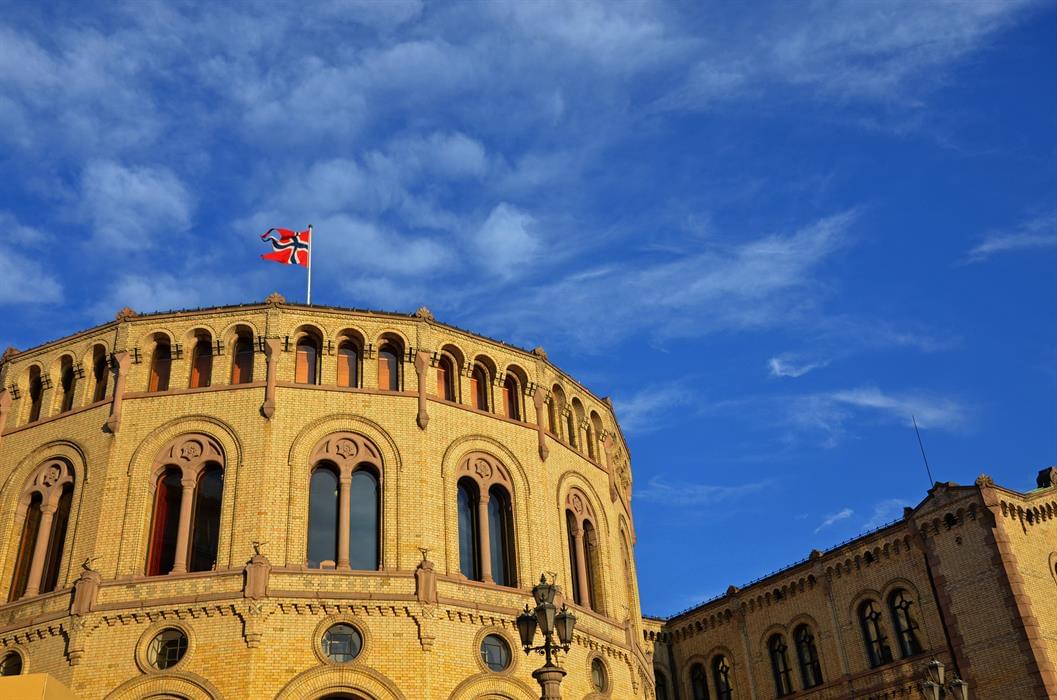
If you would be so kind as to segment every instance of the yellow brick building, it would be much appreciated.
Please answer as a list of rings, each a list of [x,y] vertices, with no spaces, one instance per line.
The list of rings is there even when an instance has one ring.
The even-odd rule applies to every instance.
[[[1057,492],[1047,471],[1031,494],[1010,492],[983,478],[974,486],[939,485],[901,521],[668,620],[642,619],[637,592],[628,451],[611,406],[555,367],[540,348],[529,352],[436,322],[426,308],[411,316],[289,304],[275,294],[262,304],[144,315],[123,310],[112,323],[5,357],[0,369],[0,612],[0,674],[56,681],[80,698],[477,698],[523,700],[540,696],[531,673],[542,661],[522,655],[514,621],[541,572],[550,572],[578,620],[561,690],[565,698],[764,698],[913,697],[923,664],[934,656],[969,680],[980,697],[1053,697],[1057,648]],[[862,624],[863,610],[877,618],[873,660]]]

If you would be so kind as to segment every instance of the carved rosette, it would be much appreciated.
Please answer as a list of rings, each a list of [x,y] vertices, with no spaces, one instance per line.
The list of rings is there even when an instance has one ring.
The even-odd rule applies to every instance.
[[[584,493],[577,488],[573,487],[568,493],[565,500],[565,506],[567,510],[572,512],[576,520],[577,526],[582,529],[584,520],[594,523],[598,522],[594,512],[590,501]]]
[[[457,471],[457,479],[469,476],[476,481],[482,493],[486,493],[488,489],[497,484],[503,486],[509,493],[513,493],[512,484],[509,472],[496,458],[489,454],[481,452],[472,452],[465,456],[461,462]]]
[[[58,459],[52,459],[41,464],[34,471],[20,497],[18,510],[20,514],[24,515],[34,493],[41,494],[41,504],[45,506],[49,505],[56,506],[64,486],[74,481],[74,475],[72,467],[64,460]]]
[[[314,465],[322,461],[332,462],[337,468],[341,477],[349,477],[358,465],[366,463],[372,465],[380,472],[382,467],[382,457],[376,445],[364,436],[350,432],[340,432],[329,435],[321,440],[313,449],[310,454],[309,463]]]
[[[211,437],[203,434],[193,433],[179,436],[165,445],[156,459],[154,465],[154,472],[157,473],[166,467],[175,466],[181,470],[184,479],[190,479],[195,478],[207,464],[217,464],[223,467],[225,463],[224,453],[218,441]]]

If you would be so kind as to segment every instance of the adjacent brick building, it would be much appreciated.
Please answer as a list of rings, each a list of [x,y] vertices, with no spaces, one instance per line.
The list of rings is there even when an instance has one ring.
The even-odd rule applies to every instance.
[[[940,483],[904,520],[665,621],[641,618],[633,553],[632,482],[627,448],[610,405],[551,364],[542,348],[529,352],[439,323],[424,308],[412,316],[289,304],[274,294],[264,304],[142,315],[124,309],[113,322],[26,351],[6,353],[0,369],[0,592],[0,674],[54,679],[81,698],[478,698],[526,700],[540,694],[530,674],[541,661],[522,655],[513,622],[542,571],[554,577],[579,620],[561,691],[566,698],[770,698],[783,691],[810,698],[913,696],[922,665],[935,656],[969,680],[980,697],[1046,697],[1055,693],[1054,660],[1057,655],[1057,497],[1052,469],[1040,475],[1040,489],[1023,495],[1003,489],[982,477],[973,488]]]

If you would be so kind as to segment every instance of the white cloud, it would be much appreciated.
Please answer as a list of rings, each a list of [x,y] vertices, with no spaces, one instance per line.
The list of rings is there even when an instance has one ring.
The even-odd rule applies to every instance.
[[[726,503],[757,493],[770,487],[773,483],[769,481],[761,481],[732,486],[723,486],[679,481],[671,482],[658,475],[650,479],[645,487],[636,490],[634,496],[636,500],[652,502],[673,506],[684,506],[691,507],[712,505]]]
[[[1032,250],[1051,248],[1057,248],[1057,213],[1051,213],[1023,222],[1017,230],[1010,232],[996,232],[988,235],[964,255],[963,262],[970,263],[983,261],[998,253]]]
[[[172,171],[164,167],[133,166],[127,167],[112,161],[93,161],[86,166],[81,179],[81,207],[92,223],[96,237],[110,246],[121,249],[142,249],[153,245],[155,236],[182,234],[190,226],[194,203],[192,195]]]
[[[835,513],[825,516],[821,524],[814,531],[816,535],[821,531],[833,525],[838,522],[849,519],[855,512],[850,508],[846,507]]]
[[[893,498],[895,499],[885,499],[874,504],[872,512],[869,518],[863,523],[863,528],[867,530],[872,530],[895,520],[902,518],[904,508],[912,504],[903,499]]]
[[[968,410],[964,405],[953,399],[921,393],[886,394],[876,387],[865,387],[829,393],[828,397],[834,402],[874,411],[888,416],[908,425],[912,425],[911,416],[915,418],[919,427],[952,430],[962,428],[968,420]]]
[[[808,362],[803,361],[795,356],[784,355],[771,357],[768,362],[768,365],[772,376],[777,377],[790,377],[795,378],[803,376],[812,371],[826,366],[829,362],[823,360]]]
[[[315,263],[339,279],[364,273],[383,274],[397,278],[422,276],[448,264],[452,256],[436,238],[409,236],[394,230],[383,228],[369,221],[342,214],[322,219],[318,224],[319,234],[314,241]]]
[[[10,248],[0,259],[0,305],[57,303],[63,301],[63,288],[56,273],[47,269],[30,255],[23,254],[28,250],[39,248],[51,239],[48,235],[36,228],[22,224],[10,212],[0,211],[0,228],[11,243]]]
[[[618,396],[614,398],[614,410],[622,429],[627,433],[643,434],[664,427],[667,417],[670,412],[688,404],[693,400],[693,395],[684,382],[665,386],[648,386],[626,398]]]
[[[489,216],[475,234],[474,243],[478,253],[478,259],[490,272],[504,279],[509,279],[523,275],[535,259],[539,246],[539,240],[534,232],[535,222],[532,216],[507,203],[500,203],[494,207]]]

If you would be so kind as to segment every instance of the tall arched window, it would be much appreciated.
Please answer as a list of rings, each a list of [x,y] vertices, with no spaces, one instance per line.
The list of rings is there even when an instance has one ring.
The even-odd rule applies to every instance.
[[[44,387],[40,368],[36,366],[30,367],[29,378],[29,390],[30,406],[28,418],[28,422],[34,422],[40,419],[42,407],[43,395]]]
[[[236,338],[233,349],[231,384],[235,385],[253,382],[254,349],[252,335],[245,333],[240,333]]]
[[[488,516],[491,569],[492,578],[497,585],[516,586],[515,562],[513,556],[514,550],[512,509],[509,494],[501,486],[492,486],[489,490]]]
[[[156,339],[151,361],[151,368],[148,388],[149,392],[160,392],[168,390],[171,370],[171,348],[167,338],[161,337]]]
[[[690,680],[692,700],[709,700],[709,696],[706,673],[704,668],[699,662],[692,665],[690,672]]]
[[[58,585],[73,495],[74,479],[70,465],[61,460],[51,460],[37,468],[21,494],[16,519],[22,518],[20,541],[13,574],[9,600],[15,600],[55,590]]]
[[[507,417],[513,420],[521,420],[520,405],[520,389],[519,384],[516,378],[508,375],[504,381],[503,386],[503,403],[505,412]]]
[[[717,700],[732,700],[733,696],[733,687],[731,677],[731,670],[729,660],[723,655],[718,655],[713,658],[712,665],[713,682],[716,690]]]
[[[768,641],[768,648],[777,697],[781,697],[793,693],[791,670],[788,662],[787,647],[782,634],[773,634]]]
[[[479,496],[476,482],[468,477],[458,481],[457,495],[460,571],[467,579],[476,580],[481,579],[478,552],[479,531],[478,524],[478,506]]]
[[[572,411],[569,418],[570,445],[579,451],[583,452],[584,442],[581,432],[587,422],[584,406],[578,397],[574,397],[571,402]]]
[[[908,596],[906,591],[902,589],[897,589],[888,596],[888,602],[896,634],[899,644],[902,658],[907,658],[921,653],[922,648],[917,635],[918,624],[912,609],[913,602]]]
[[[570,566],[574,591],[574,602],[589,607],[597,612],[604,613],[604,604],[601,571],[603,559],[601,549],[601,543],[595,528],[596,519],[590,501],[579,489],[573,489],[566,495],[566,521],[569,539]]]
[[[68,356],[64,356],[60,363],[60,383],[62,391],[62,399],[60,412],[65,412],[69,411],[73,408],[77,377],[73,365],[72,357]]]
[[[487,372],[483,366],[476,364],[473,368],[471,378],[471,394],[473,398],[473,407],[478,410],[485,411],[489,411],[489,394],[490,382]]]
[[[318,339],[306,334],[298,339],[296,347],[295,382],[301,384],[318,384],[319,372],[319,360],[320,348]]]
[[[192,352],[191,367],[190,388],[210,387],[211,383],[213,360],[213,349],[209,336],[201,336],[196,339]]]
[[[547,402],[547,408],[548,430],[551,434],[557,436],[559,423],[557,417],[558,408],[557,407],[557,398],[553,393]]]
[[[654,670],[655,688],[657,700],[669,700],[669,695],[667,687],[667,682],[664,675],[656,667]]]
[[[380,453],[375,445],[359,434],[342,432],[329,435],[314,446],[309,461],[314,467],[309,480],[309,498],[307,563],[310,568],[336,568],[340,570],[378,570],[381,563],[382,494],[383,474]]]
[[[803,687],[808,690],[822,684],[823,679],[819,657],[812,631],[807,624],[802,624],[795,629],[794,636]]]
[[[344,340],[339,344],[337,362],[337,386],[342,387],[354,388],[359,386],[359,349],[351,340]]]
[[[592,411],[590,417],[590,427],[591,425],[590,439],[593,446],[592,457],[600,463],[604,463],[605,452],[603,438],[604,431],[601,419],[597,412]]]
[[[336,470],[329,463],[317,466],[310,476],[309,497],[309,523],[308,530],[307,563],[310,568],[320,568],[324,562],[330,562],[332,566],[336,566],[338,555],[339,505],[339,478]]]
[[[167,444],[155,462],[156,477],[154,503],[146,569],[149,576],[211,570],[215,568],[218,553],[224,474],[224,458],[219,443],[206,435],[192,434],[178,437]]]
[[[378,478],[370,468],[360,468],[352,473],[349,504],[350,524],[349,552],[350,568],[357,570],[378,570],[380,564],[379,537],[380,494]]]
[[[378,351],[378,389],[390,391],[400,391],[400,351],[394,344],[386,342]]]
[[[575,449],[578,449],[577,433],[578,431],[574,414],[570,409],[566,414],[566,425],[568,444]]]
[[[442,355],[438,361],[436,369],[437,375],[437,394],[439,398],[448,401],[457,401],[454,382],[455,374],[453,363],[451,358],[446,355]]]
[[[877,667],[892,661],[892,654],[883,629],[881,613],[876,602],[872,600],[865,600],[859,607],[858,612],[860,624],[869,661],[871,667]]]
[[[93,398],[93,402],[103,401],[106,397],[109,373],[107,354],[103,346],[97,345],[93,351],[93,377],[94,383]]]

